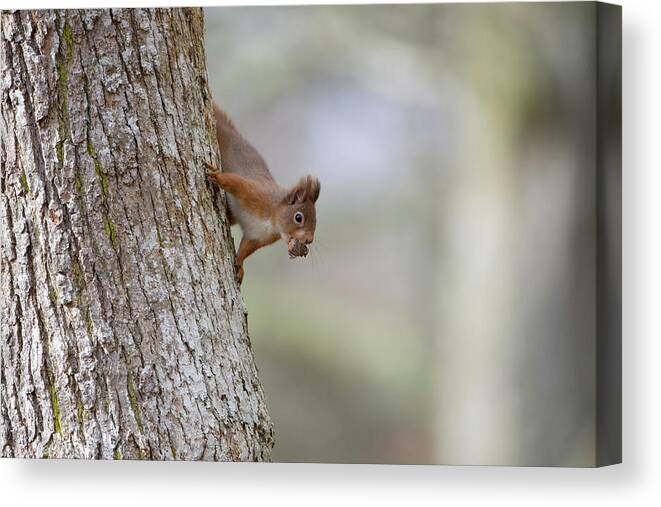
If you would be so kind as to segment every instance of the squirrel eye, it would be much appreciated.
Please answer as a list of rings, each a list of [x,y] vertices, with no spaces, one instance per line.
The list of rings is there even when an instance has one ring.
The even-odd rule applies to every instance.
[[[300,212],[296,212],[295,216],[294,214],[294,219],[296,223],[301,224],[303,221],[304,217],[302,213]]]

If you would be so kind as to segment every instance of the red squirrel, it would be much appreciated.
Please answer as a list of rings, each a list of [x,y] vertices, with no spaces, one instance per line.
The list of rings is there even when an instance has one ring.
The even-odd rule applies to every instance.
[[[230,225],[239,224],[243,234],[235,259],[236,279],[241,285],[244,275],[243,264],[246,258],[260,248],[270,245],[281,238],[286,241],[290,257],[303,256],[307,254],[307,245],[313,242],[316,225],[316,212],[315,205],[320,193],[319,179],[309,176],[302,177],[297,184],[290,188],[281,187],[274,179],[263,159],[256,150],[238,131],[231,119],[218,105],[214,103],[214,113],[216,121],[216,132],[220,149],[223,172],[219,172],[212,166],[207,164],[209,178],[227,193],[228,209]]]

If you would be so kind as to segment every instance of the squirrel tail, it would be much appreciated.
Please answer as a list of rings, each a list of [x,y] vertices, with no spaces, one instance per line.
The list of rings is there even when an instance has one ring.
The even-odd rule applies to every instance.
[[[221,130],[223,128],[229,128],[236,131],[237,130],[235,125],[231,118],[228,116],[226,112],[222,110],[218,104],[215,101],[213,104],[214,114],[216,121],[217,126],[217,130]]]

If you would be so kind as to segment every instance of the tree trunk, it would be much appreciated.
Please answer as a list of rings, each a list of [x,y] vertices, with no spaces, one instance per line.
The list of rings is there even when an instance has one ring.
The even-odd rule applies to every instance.
[[[273,442],[271,425],[247,333],[246,311],[233,277],[233,248],[223,200],[206,181],[203,162],[219,165],[203,44],[203,15],[200,9],[158,9],[154,10],[42,11],[2,12],[1,17],[1,80],[0,269],[0,448],[3,457],[243,460],[269,460]]]

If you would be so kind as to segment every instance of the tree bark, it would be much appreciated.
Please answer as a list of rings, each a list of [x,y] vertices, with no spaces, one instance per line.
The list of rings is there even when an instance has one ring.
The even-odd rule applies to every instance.
[[[206,181],[204,162],[220,166],[203,46],[203,15],[200,9],[145,10],[21,11],[0,13],[1,98],[0,249],[0,449],[3,457],[243,460],[269,460],[273,443],[272,428],[249,341],[245,308],[234,278],[233,249],[223,198]]]

